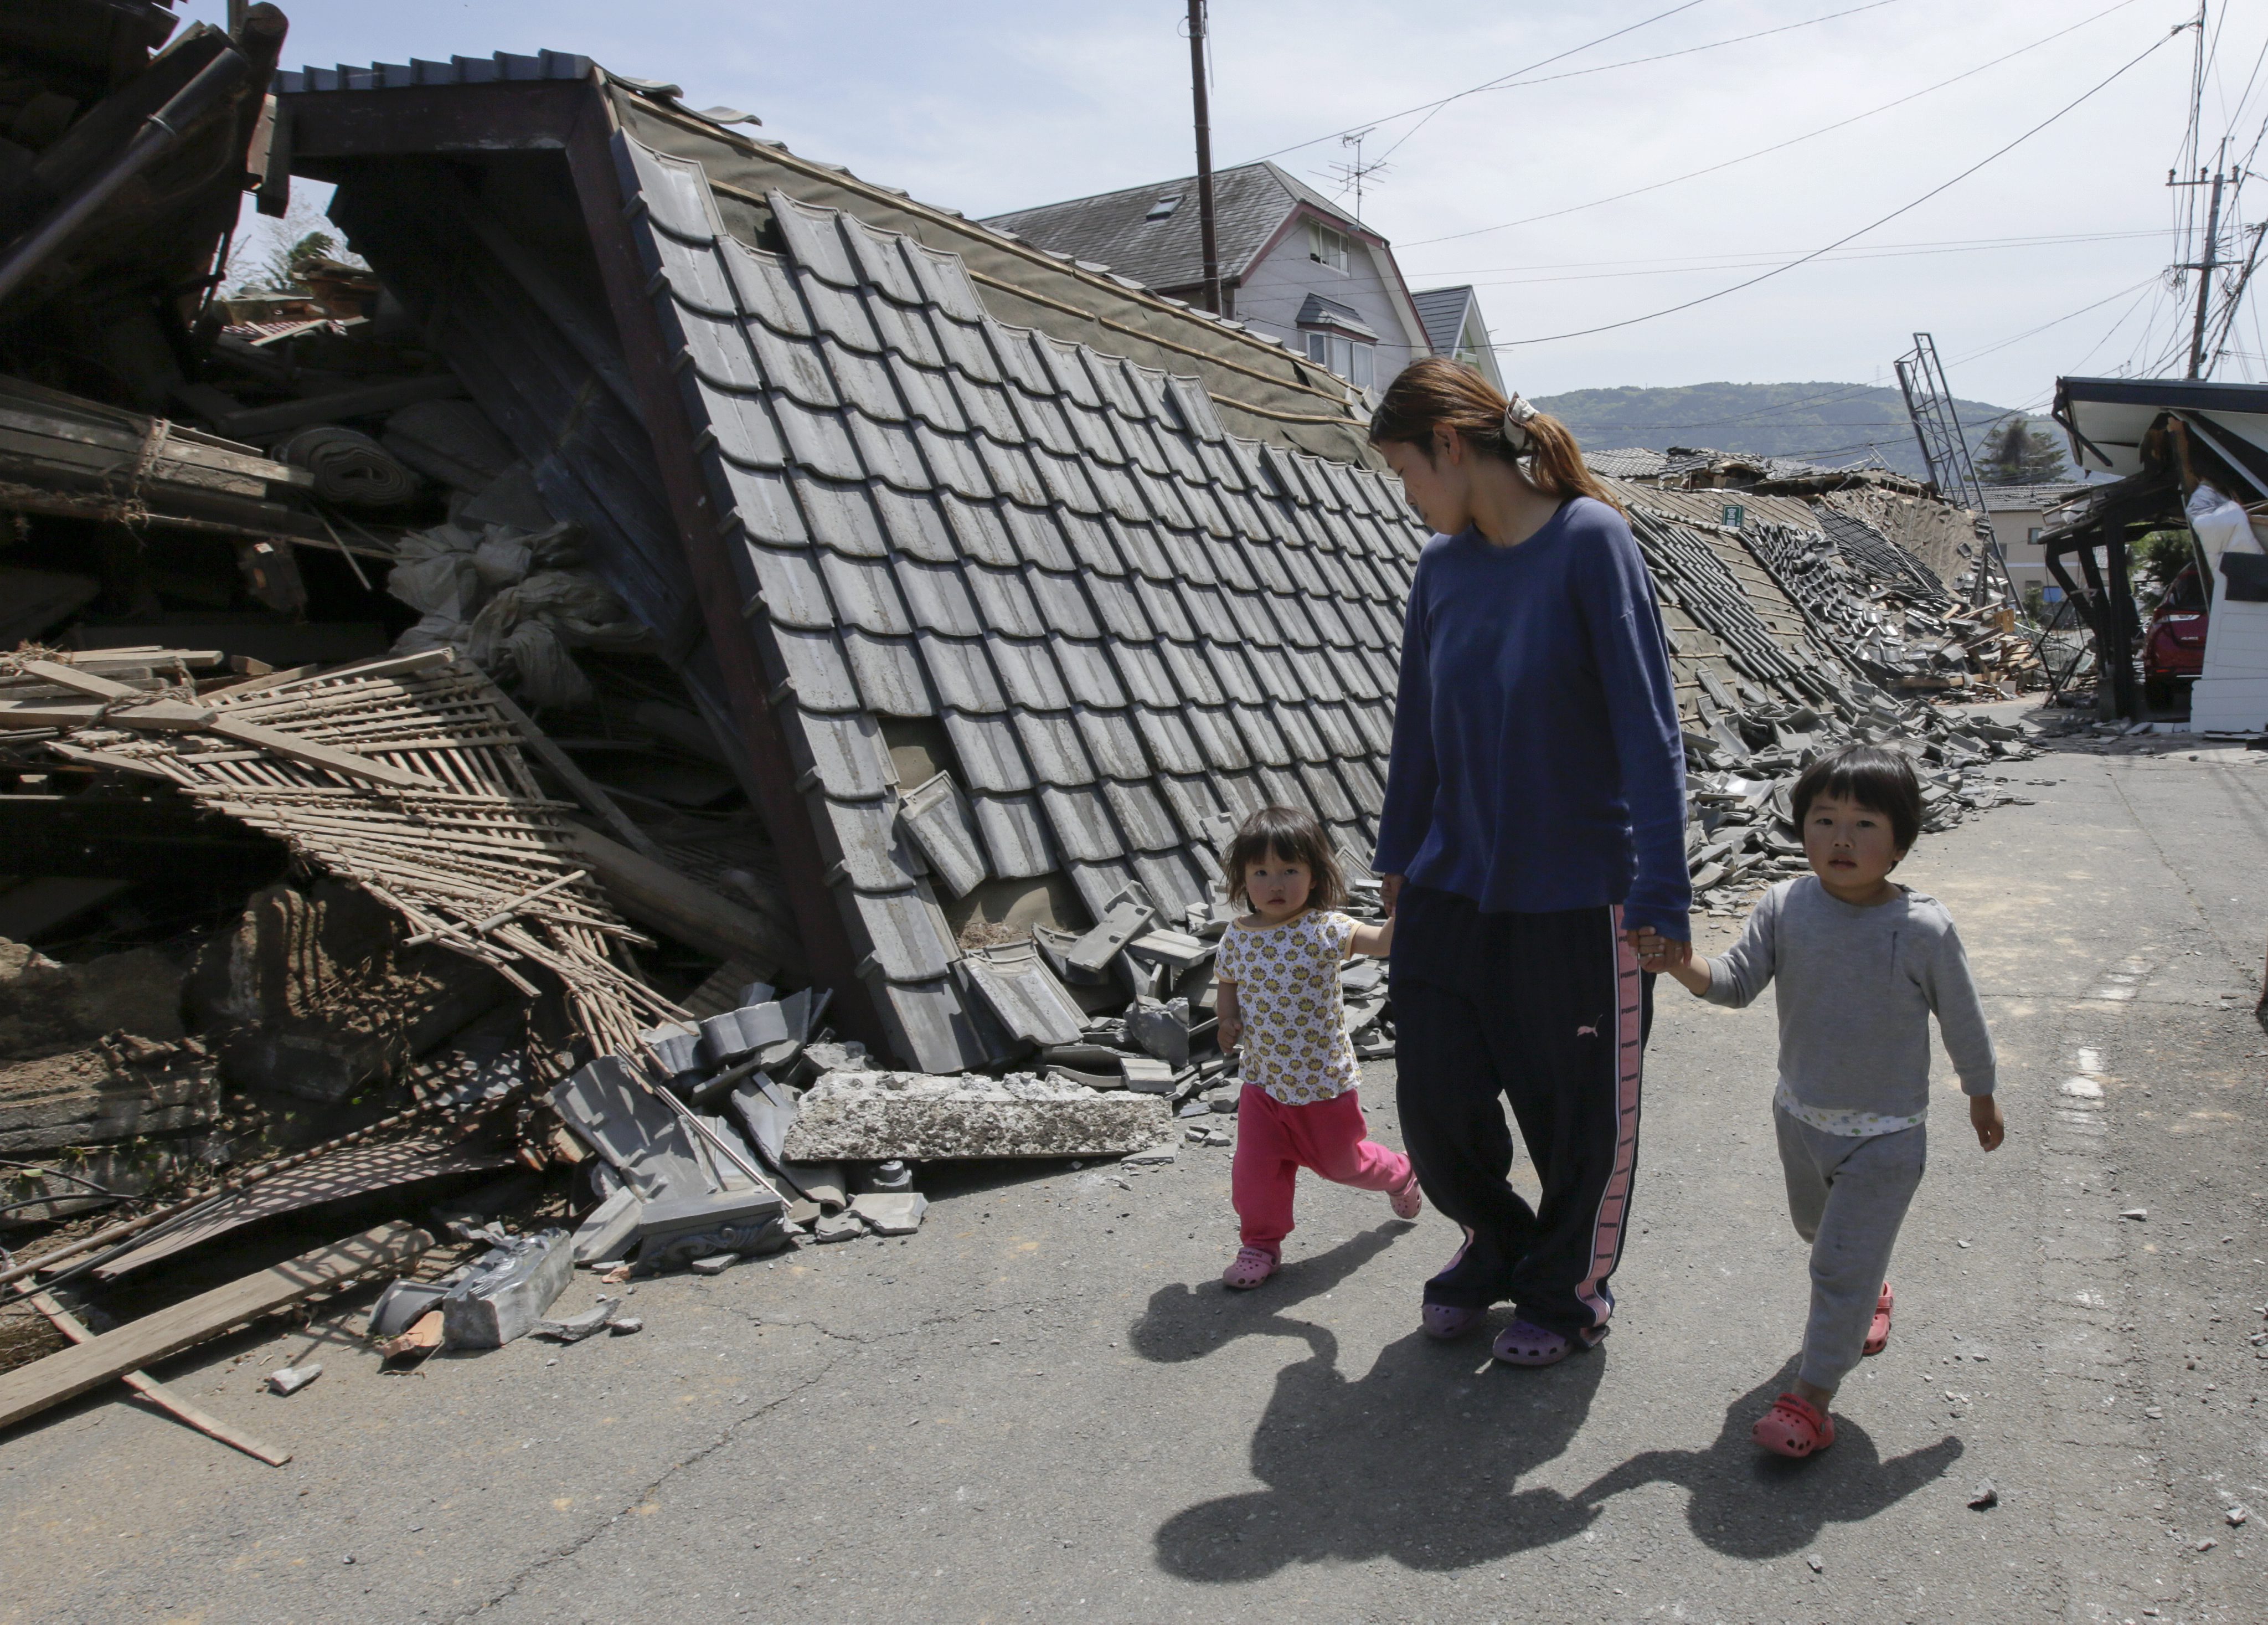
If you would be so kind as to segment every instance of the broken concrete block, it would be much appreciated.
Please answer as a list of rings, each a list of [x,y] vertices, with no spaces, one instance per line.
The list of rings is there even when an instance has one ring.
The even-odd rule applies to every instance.
[[[1172,1093],[1175,1085],[1175,1068],[1166,1061],[1144,1056],[1123,1056],[1121,1060],[1121,1074],[1125,1089],[1146,1094],[1165,1095]]]
[[[643,1318],[637,1317],[620,1317],[609,1323],[609,1332],[615,1335],[630,1335],[643,1331]]]
[[[813,1236],[816,1243],[824,1245],[856,1239],[866,1233],[865,1225],[853,1214],[847,1212],[822,1215],[814,1226]]]
[[[1160,1143],[1135,1150],[1123,1156],[1121,1160],[1128,1164],[1138,1165],[1151,1165],[1170,1163],[1177,1161],[1177,1151],[1171,1143]]]
[[[1187,1001],[1178,999],[1163,1004],[1142,1003],[1129,1012],[1124,1021],[1129,1039],[1146,1053],[1177,1071],[1189,1063],[1190,1045],[1190,1021]]]
[[[741,1256],[738,1252],[721,1252],[694,1259],[690,1263],[691,1269],[696,1274],[711,1276],[721,1274],[740,1261]]]
[[[579,1315],[556,1320],[548,1319],[538,1322],[532,1334],[564,1343],[578,1341],[607,1328],[621,1306],[621,1300],[601,1298],[594,1308]]]
[[[873,1064],[865,1045],[855,1041],[813,1044],[806,1047],[806,1055],[821,1074],[837,1071],[872,1070]]]
[[[280,1395],[288,1396],[299,1391],[320,1377],[323,1369],[320,1362],[305,1365],[284,1367],[270,1371],[266,1378],[266,1385],[273,1392]]]
[[[929,1201],[917,1192],[888,1193],[872,1192],[856,1197],[850,1211],[864,1221],[875,1232],[885,1236],[911,1234],[919,1229]]]
[[[1118,1092],[1099,1094],[1077,1084],[1019,1074],[999,1080],[891,1073],[836,1073],[821,1077],[802,1099],[799,1119],[786,1138],[785,1150],[796,1161],[1101,1156],[1122,1153],[1157,1141],[1169,1127],[1165,1103],[1152,1097]]]
[[[530,1331],[564,1289],[574,1267],[570,1237],[565,1230],[555,1228],[517,1238],[482,1255],[442,1299],[444,1338],[449,1348],[499,1348]]]

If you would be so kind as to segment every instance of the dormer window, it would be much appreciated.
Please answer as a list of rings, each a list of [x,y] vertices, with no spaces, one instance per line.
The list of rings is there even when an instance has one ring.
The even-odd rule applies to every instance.
[[[1350,270],[1350,244],[1347,237],[1317,221],[1310,220],[1310,259],[1343,273]]]
[[[1183,194],[1172,194],[1159,197],[1152,204],[1144,218],[1145,221],[1156,221],[1168,218],[1174,213],[1183,200]]]

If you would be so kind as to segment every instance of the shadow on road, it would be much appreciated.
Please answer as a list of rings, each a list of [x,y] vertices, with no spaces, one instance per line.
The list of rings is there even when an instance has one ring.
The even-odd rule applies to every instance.
[[[1885,1463],[1863,1429],[1845,1422],[1834,1450],[1812,1463],[1763,1456],[1748,1436],[1753,1419],[1793,1378],[1792,1366],[1731,1405],[1718,1440],[1705,1451],[1643,1452],[1571,1496],[1553,1488],[1518,1488],[1520,1481],[1564,1452],[1583,1423],[1614,1359],[1612,1343],[1543,1371],[1490,1371],[1485,1335],[1442,1346],[1416,1332],[1383,1349],[1369,1371],[1351,1381],[1339,1371],[1334,1333],[1287,1311],[1329,1291],[1391,1243],[1402,1227],[1386,1225],[1286,1268],[1254,1295],[1178,1284],[1159,1290],[1129,1334],[1133,1350],[1161,1363],[1193,1361],[1241,1337],[1280,1336],[1305,1342],[1308,1355],[1283,1368],[1251,1441],[1252,1468],[1266,1488],[1204,1502],[1168,1518],[1154,1536],[1159,1565],[1183,1579],[1222,1583],[1254,1580],[1295,1564],[1388,1557],[1413,1570],[1447,1571],[1570,1540],[1595,1522],[1611,1496],[1659,1481],[1686,1487],[1693,1533],[1715,1550],[1744,1559],[1785,1555],[1813,1541],[1824,1524],[1867,1518],[1945,1474],[1963,1451],[1955,1438]]]
[[[1885,1462],[1864,1429],[1838,1414],[1837,1444],[1812,1460],[1795,1461],[1763,1452],[1751,1440],[1750,1427],[1777,1395],[1792,1388],[1797,1363],[1793,1357],[1780,1371],[1732,1403],[1717,1440],[1705,1450],[1643,1451],[1576,1493],[1577,1500],[1596,1506],[1615,1495],[1653,1482],[1675,1483],[1688,1490],[1687,1519],[1696,1537],[1718,1553],[1747,1560],[1783,1556],[1812,1544],[1827,1524],[1859,1522],[1872,1517],[1944,1475],[1964,1453],[1962,1441],[1948,1436],[1933,1444]]]

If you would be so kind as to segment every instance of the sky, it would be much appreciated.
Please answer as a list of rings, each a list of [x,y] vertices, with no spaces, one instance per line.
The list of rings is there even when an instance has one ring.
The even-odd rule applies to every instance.
[[[2242,159],[2268,119],[2268,0],[2206,1],[2203,159],[2186,152],[2198,0],[1604,0],[1419,8],[1345,0],[1215,0],[1211,11],[1213,151],[1217,167],[1269,157],[1331,196],[1348,131],[1370,127],[1360,154],[1390,166],[1366,182],[1363,218],[1391,241],[1411,287],[1475,283],[1508,380],[1525,393],[1720,380],[1887,382],[1916,330],[1933,333],[1956,395],[2014,407],[2044,403],[2058,373],[2179,374],[2190,293],[2168,285],[2167,264],[2198,250],[2174,229],[2205,194],[2167,188],[2169,167],[2209,166],[2224,134]],[[726,104],[760,114],[764,137],[975,216],[1184,175],[1193,169],[1185,7],[1165,0],[973,0],[782,5],[755,1],[283,0],[292,22],[285,63],[352,63],[551,48],[584,53],[618,72],[677,82],[691,106]],[[2216,375],[2268,380],[2268,337],[2246,308]],[[2268,218],[2267,178],[2228,211],[2240,222]],[[1847,237],[1848,246],[1734,292],[1722,291]],[[183,0],[183,15],[218,22],[222,0]],[[1503,78],[1521,81],[1430,105]]]

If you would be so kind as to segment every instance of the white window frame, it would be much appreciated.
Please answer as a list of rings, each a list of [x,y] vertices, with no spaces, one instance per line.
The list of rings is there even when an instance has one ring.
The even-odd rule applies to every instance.
[[[1346,235],[1325,225],[1322,221],[1310,218],[1310,259],[1344,274],[1351,274],[1351,241]]]
[[[1312,329],[1306,331],[1307,358],[1366,392],[1375,388],[1375,344],[1335,332]]]

